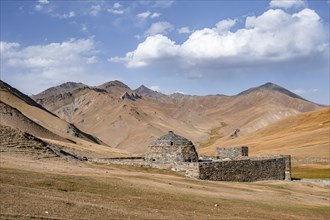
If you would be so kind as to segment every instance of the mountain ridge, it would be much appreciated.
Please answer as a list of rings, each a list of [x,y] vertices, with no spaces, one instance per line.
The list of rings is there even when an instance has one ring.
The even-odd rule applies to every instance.
[[[235,130],[240,129],[239,135],[244,135],[266,126],[282,118],[300,113],[320,109],[319,105],[300,98],[287,92],[287,90],[277,85],[269,83],[244,91],[240,94],[232,96],[218,95],[197,96],[181,94],[166,95],[150,89],[143,85],[133,90],[120,81],[111,81],[95,87],[99,90],[94,90],[90,87],[83,90],[76,89],[67,95],[57,97],[50,93],[51,101],[47,101],[47,97],[37,101],[50,111],[81,129],[98,137],[108,145],[135,153],[143,153],[150,142],[156,137],[170,130],[188,138],[198,145],[210,138],[211,129],[221,128],[219,139],[228,139]],[[142,97],[135,100],[127,96],[135,93]]]
[[[303,99],[301,100],[309,101],[294,93],[289,90],[285,89],[285,88],[273,83],[269,82],[266,83],[260,86],[254,87],[253,87],[242,92],[237,94],[237,96],[244,95],[246,95],[253,92],[257,92],[261,90],[268,91],[275,91],[281,93],[282,93],[291,97],[294,98]]]

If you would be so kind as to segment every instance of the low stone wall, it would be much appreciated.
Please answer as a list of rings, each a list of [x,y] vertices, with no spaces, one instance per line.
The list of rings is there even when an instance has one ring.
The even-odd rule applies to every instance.
[[[133,165],[141,165],[145,163],[144,157],[119,157],[117,158],[97,158],[89,159],[90,162],[102,163],[111,164],[116,164]]]
[[[194,178],[199,178],[199,163],[197,162],[179,162],[171,164],[167,163],[168,164],[156,163],[151,163],[147,161],[145,161],[144,157],[122,157],[118,158],[101,158],[89,159],[89,161],[99,163],[111,164],[130,165],[135,166],[161,169],[174,171],[177,172],[182,172],[186,176]]]
[[[281,155],[279,156],[247,157],[243,157],[228,159],[211,160],[196,162],[156,163],[145,161],[145,157],[132,157],[110,158],[105,158],[89,159],[89,161],[94,162],[110,164],[115,164],[130,165],[142,167],[146,167],[169,170],[177,172],[181,172],[185,174],[185,176],[207,180],[226,181],[234,181],[247,182],[265,180],[291,180],[291,159],[290,155]]]
[[[244,156],[248,156],[248,147],[242,146],[240,147],[233,147],[217,148],[216,151],[216,155],[221,158],[232,158]]]
[[[228,181],[236,181],[247,182],[263,180],[282,180],[286,179],[286,173],[289,165],[285,156],[277,156],[279,157],[267,158],[251,158],[227,161],[223,161],[203,162],[199,163],[199,170],[200,174],[198,178],[207,180]]]
[[[159,169],[172,170],[170,171],[181,172],[185,174],[183,175],[194,178],[199,178],[199,163],[197,162],[185,162],[187,163],[181,162],[183,163],[169,164],[165,164],[149,163],[145,163],[145,166]]]

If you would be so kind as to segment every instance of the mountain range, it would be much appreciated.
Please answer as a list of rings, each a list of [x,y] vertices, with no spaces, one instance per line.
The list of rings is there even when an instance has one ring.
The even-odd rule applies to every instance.
[[[48,111],[74,125],[79,129],[93,135],[109,146],[125,150],[134,153],[143,154],[151,141],[170,130],[182,135],[193,141],[197,147],[215,147],[223,141],[227,141],[250,133],[267,126],[280,119],[305,112],[314,111],[322,108],[322,106],[308,101],[286,89],[272,83],[267,83],[258,87],[247,90],[233,96],[219,95],[196,96],[177,93],[166,95],[143,86],[133,90],[120,81],[111,81],[95,87],[90,86],[79,83],[70,82],[51,88],[30,97]],[[209,141],[212,136],[216,141]],[[212,131],[217,133],[212,135]]]
[[[258,87],[252,88],[233,96],[219,95],[195,96],[178,93],[167,95],[152,90],[143,85],[133,90],[120,81],[113,81],[94,87],[89,86],[81,83],[69,82],[48,89],[36,95],[29,97],[1,80],[0,85],[0,115],[2,140],[8,140],[1,145],[12,144],[13,135],[30,143],[25,137],[36,137],[32,140],[41,140],[37,143],[49,143],[79,156],[98,157],[106,157],[134,155],[143,155],[148,145],[156,138],[171,130],[193,141],[199,154],[213,154],[218,146],[239,146],[248,145],[252,154],[271,154],[276,153],[291,154],[295,158],[301,158],[312,157],[329,159],[327,152],[330,140],[330,108],[308,101],[286,89],[272,83],[267,83]]]

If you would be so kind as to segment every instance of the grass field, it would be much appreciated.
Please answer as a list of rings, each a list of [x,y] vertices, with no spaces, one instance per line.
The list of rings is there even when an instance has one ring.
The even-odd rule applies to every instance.
[[[14,161],[2,157],[0,172],[1,186],[0,219],[123,219],[258,219],[329,219],[329,186],[295,183],[284,181],[270,181],[251,183],[217,182],[190,179],[169,171],[158,173],[155,169],[151,170],[135,167],[115,165],[108,165],[45,161],[27,161],[18,163],[18,158],[12,158]]]
[[[292,169],[292,177],[295,178],[299,178],[316,179],[330,179],[330,169],[326,168],[305,167],[302,166],[293,166]]]

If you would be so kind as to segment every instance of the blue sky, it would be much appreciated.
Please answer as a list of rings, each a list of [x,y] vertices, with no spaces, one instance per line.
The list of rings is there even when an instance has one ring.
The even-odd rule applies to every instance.
[[[29,95],[38,93],[48,88],[68,81],[81,82],[94,86],[113,80],[121,80],[133,89],[143,84],[150,88],[167,94],[178,92],[195,95],[218,94],[234,95],[246,89],[270,82],[278,84],[312,101],[323,104],[329,104],[329,1],[280,0],[238,1],[92,1],[57,1],[47,0],[25,1],[5,1],[1,0],[1,79]]]

